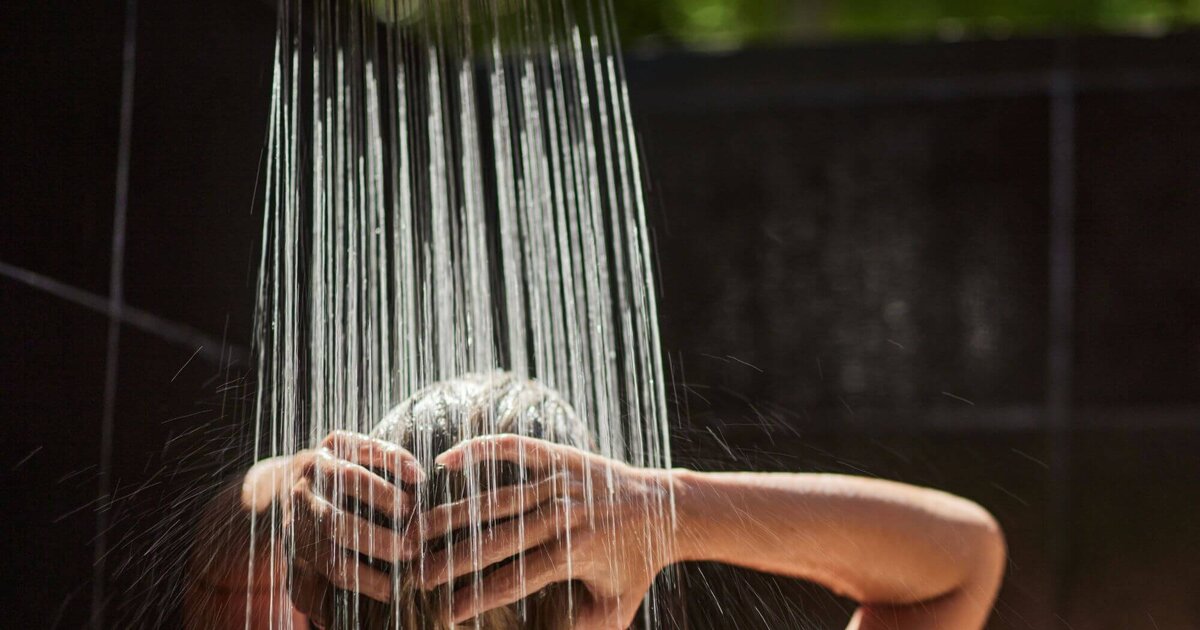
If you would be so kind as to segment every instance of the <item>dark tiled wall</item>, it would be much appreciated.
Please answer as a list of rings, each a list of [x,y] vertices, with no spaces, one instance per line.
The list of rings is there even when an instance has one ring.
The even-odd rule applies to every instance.
[[[1186,593],[1197,558],[1188,545],[1200,533],[1193,499],[1200,387],[1200,281],[1195,251],[1200,88],[1195,35],[1163,39],[844,47],[747,52],[734,55],[635,57],[629,62],[632,96],[651,181],[651,205],[662,283],[662,318],[680,416],[675,445],[681,461],[694,466],[822,470],[878,474],[963,492],[990,507],[1005,525],[1014,557],[995,627],[1051,627],[1056,611],[1079,627],[1192,627],[1200,620]],[[216,358],[249,342],[257,227],[254,192],[265,126],[273,17],[264,3],[141,2],[125,276],[127,304],[191,329],[185,343],[131,325],[122,327],[112,474],[115,486],[108,623],[171,626],[169,581],[188,507],[238,454],[228,411],[241,394],[237,369],[224,369]],[[6,614],[21,627],[79,627],[89,615],[107,319],[99,314],[5,276],[0,279],[0,404],[7,503]],[[121,6],[111,3],[62,11],[52,7],[5,8],[5,69],[3,187],[0,191],[0,262],[54,279],[103,301],[107,299],[120,72]],[[1075,191],[1074,432],[1064,441],[1045,438],[1049,226],[1051,221],[1050,121],[1052,76],[1071,81]],[[821,627],[835,623],[846,605],[821,593],[754,577],[752,594],[734,574],[721,577],[727,613],[748,624],[747,607],[762,593],[779,607],[779,619]],[[1115,593],[1112,606],[1096,605],[1096,593]],[[151,561],[132,560],[157,543]]]

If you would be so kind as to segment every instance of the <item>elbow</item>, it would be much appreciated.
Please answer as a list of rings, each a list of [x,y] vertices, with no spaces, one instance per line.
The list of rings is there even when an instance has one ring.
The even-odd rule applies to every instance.
[[[863,605],[859,628],[909,627],[895,625],[894,616],[900,614],[911,620],[922,619],[911,627],[946,628],[983,628],[999,593],[1007,563],[1007,545],[1003,530],[997,519],[983,507],[969,500],[951,495],[937,494],[938,516],[930,521],[923,521],[913,539],[923,541],[927,544],[906,546],[906,550],[913,553],[911,567],[894,586],[895,590],[873,593],[874,597],[857,598]],[[942,620],[935,623],[933,616]]]
[[[1003,529],[995,517],[982,506],[978,506],[980,513],[980,522],[978,526],[980,539],[981,554],[985,559],[987,563],[998,565],[998,570],[1002,571],[1007,559],[1007,545]]]
[[[994,516],[982,506],[972,503],[976,515],[970,527],[970,559],[966,564],[962,582],[958,590],[969,591],[972,597],[985,598],[989,601],[994,601],[1002,582],[1007,562],[1007,543],[1002,527]]]
[[[988,528],[989,534],[989,548],[994,566],[996,585],[997,590],[1003,578],[1005,570],[1007,564],[1008,552],[1007,542],[1002,528],[996,519],[989,513],[987,513],[989,524]]]
[[[994,601],[1002,581],[1007,563],[1007,544],[1003,530],[997,519],[987,510],[973,501],[956,496],[952,530],[947,531],[942,548],[947,553],[941,557],[940,570],[933,572],[930,576],[938,576],[928,582],[929,590],[923,600],[927,602],[942,600],[964,598],[980,603]]]
[[[962,498],[959,506],[967,509],[958,512],[957,534],[951,534],[958,542],[946,548],[953,550],[942,565],[943,569],[925,585],[929,587],[919,600],[895,601],[888,603],[925,606],[936,605],[980,620],[977,626],[973,622],[961,627],[980,627],[998,596],[1007,564],[1007,544],[1003,530],[996,518],[982,506]]]

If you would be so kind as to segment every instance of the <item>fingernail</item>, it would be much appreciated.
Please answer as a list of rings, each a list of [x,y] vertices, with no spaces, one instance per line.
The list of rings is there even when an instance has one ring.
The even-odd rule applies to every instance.
[[[448,468],[456,469],[461,466],[462,456],[462,451],[457,447],[456,447],[441,454],[435,459],[435,463],[441,466]]]

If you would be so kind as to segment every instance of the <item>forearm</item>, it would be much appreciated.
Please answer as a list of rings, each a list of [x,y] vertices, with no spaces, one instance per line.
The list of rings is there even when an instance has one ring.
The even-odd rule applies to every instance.
[[[873,623],[874,613],[907,614],[907,607],[931,610],[930,606],[946,609],[963,627],[982,626],[1003,572],[1004,548],[1000,530],[987,512],[973,503],[945,493],[887,481],[835,475],[803,474],[707,473],[673,472],[678,505],[677,559],[717,561],[815,581],[864,604],[860,629],[922,627],[919,623],[883,626]]]

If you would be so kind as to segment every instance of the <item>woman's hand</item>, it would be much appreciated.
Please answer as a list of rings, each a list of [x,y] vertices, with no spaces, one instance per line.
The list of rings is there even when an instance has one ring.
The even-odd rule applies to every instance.
[[[222,486],[208,502],[200,514],[189,559],[183,606],[183,627],[189,630],[228,628],[266,629],[279,627],[286,620],[303,624],[303,617],[295,615],[288,596],[284,579],[287,567],[281,542],[268,525],[275,513],[287,513],[291,489],[315,452],[304,450],[291,455],[273,457],[257,462],[240,478]]]
[[[533,478],[527,484],[500,488],[482,496],[440,506],[423,515],[421,530],[426,541],[477,521],[490,522],[512,516],[483,530],[481,537],[470,537],[424,559],[421,584],[428,590],[509,559],[515,559],[456,591],[450,621],[463,622],[489,610],[508,605],[555,583],[575,581],[586,587],[586,596],[575,602],[575,629],[628,628],[658,572],[670,562],[673,551],[670,482],[667,471],[642,469],[566,446],[512,434],[471,439],[442,454],[436,462],[451,469],[462,469],[488,460],[512,462],[527,470]]]
[[[320,448],[312,452],[300,464],[298,479],[292,487],[284,531],[295,547],[288,569],[288,585],[293,605],[316,626],[323,627],[330,623],[329,592],[334,588],[354,591],[378,601],[389,601],[392,595],[391,579],[386,574],[359,561],[357,553],[389,562],[408,559],[420,552],[418,545],[403,533],[377,525],[346,508],[346,498],[401,523],[406,522],[414,506],[413,497],[399,486],[383,478],[373,470],[387,471],[399,482],[414,484],[424,479],[424,474],[413,455],[392,443],[349,432],[334,432],[324,439]]]

